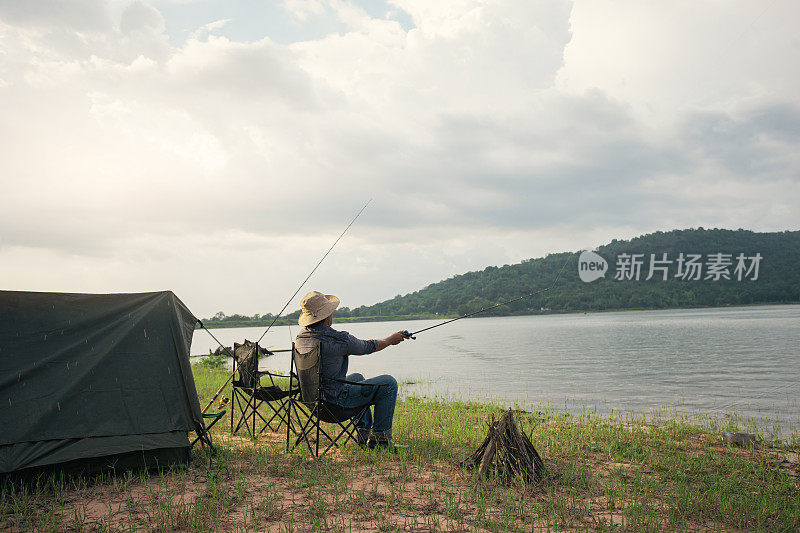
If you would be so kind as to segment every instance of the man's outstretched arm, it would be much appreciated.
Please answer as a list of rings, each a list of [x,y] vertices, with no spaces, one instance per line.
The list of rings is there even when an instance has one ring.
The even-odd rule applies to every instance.
[[[376,339],[377,345],[376,351],[379,351],[391,345],[396,345],[405,340],[405,336],[400,332],[397,332],[383,339]]]
[[[345,332],[347,336],[347,353],[350,355],[366,355],[383,349],[390,345],[395,345],[404,340],[405,338],[401,332],[395,333],[384,339],[362,340],[355,337]]]

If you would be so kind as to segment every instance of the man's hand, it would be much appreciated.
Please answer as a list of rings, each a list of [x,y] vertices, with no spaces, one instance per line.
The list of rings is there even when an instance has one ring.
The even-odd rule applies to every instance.
[[[405,340],[405,336],[402,331],[398,331],[389,336],[386,340],[388,341],[390,345],[396,345]]]
[[[377,340],[378,345],[377,352],[391,345],[396,345],[405,340],[405,337],[402,332],[397,332],[392,334],[388,337],[384,339]]]

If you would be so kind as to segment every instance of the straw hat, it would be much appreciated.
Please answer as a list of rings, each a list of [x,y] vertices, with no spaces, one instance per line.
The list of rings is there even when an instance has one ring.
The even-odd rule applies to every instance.
[[[326,295],[317,291],[311,291],[304,296],[301,302],[301,314],[298,320],[299,326],[307,326],[325,319],[331,315],[338,306],[340,302],[339,298],[333,295]]]

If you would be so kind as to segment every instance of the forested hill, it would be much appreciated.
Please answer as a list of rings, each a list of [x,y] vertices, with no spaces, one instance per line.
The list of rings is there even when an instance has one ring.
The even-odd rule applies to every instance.
[[[337,310],[336,320],[377,320],[382,318],[452,316],[468,313],[551,285],[558,271],[568,258],[568,264],[556,287],[546,293],[486,312],[487,316],[552,312],[666,308],[800,302],[800,230],[775,233],[756,233],[751,231],[698,228],[649,234],[626,241],[615,240],[595,250],[607,263],[606,275],[588,283],[581,280],[578,272],[579,252],[558,253],[501,267],[490,266],[481,271],[468,272],[430,285],[418,291],[369,306],[352,309],[344,307]],[[203,321],[210,327],[264,325],[271,321],[272,315],[249,317],[238,315],[228,317],[219,313],[215,317]],[[296,323],[299,310],[277,321]]]
[[[614,241],[595,250],[609,265],[604,277],[588,283],[580,280],[578,273],[578,253],[559,253],[500,267],[488,267],[481,271],[469,272],[428,286],[421,290],[372,305],[337,313],[337,319],[346,317],[444,314],[463,314],[549,286],[568,256],[569,262],[556,287],[546,293],[489,311],[487,315],[523,314],[545,310],[564,311],[712,306],[764,303],[800,302],[800,231],[773,233],[758,233],[742,230],[704,229],[700,228],[648,234],[628,241]],[[650,281],[651,254],[655,255],[654,271]],[[757,280],[752,279],[756,274],[753,262],[758,262]],[[692,262],[689,254],[701,254]],[[637,280],[635,264],[639,264],[639,275]]]

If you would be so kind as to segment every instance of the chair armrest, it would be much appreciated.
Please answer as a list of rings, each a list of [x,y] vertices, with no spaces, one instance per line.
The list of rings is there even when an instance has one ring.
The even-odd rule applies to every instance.
[[[291,377],[289,376],[274,373],[267,371],[257,371],[254,373],[258,376],[270,375],[270,376],[278,378],[284,378],[288,379]]]
[[[335,381],[340,383],[352,385],[372,386],[378,388],[386,385],[385,383],[383,384],[356,382],[341,379],[333,378],[325,378],[331,381]]]
[[[206,431],[210,431],[213,426],[226,414],[226,410],[216,413],[202,413],[202,417],[205,421],[203,423]],[[210,424],[206,425],[205,420],[211,420]]]

